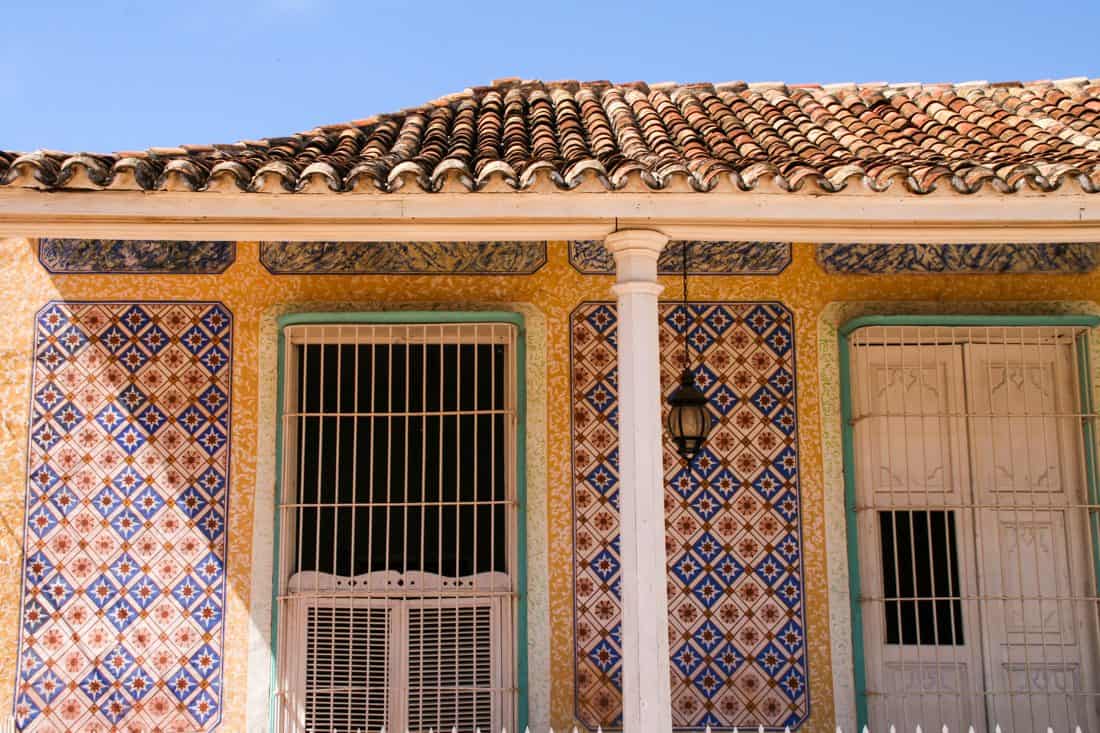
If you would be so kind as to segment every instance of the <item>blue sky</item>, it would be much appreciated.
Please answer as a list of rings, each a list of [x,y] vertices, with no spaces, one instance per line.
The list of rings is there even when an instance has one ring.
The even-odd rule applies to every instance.
[[[876,3],[798,0],[619,2],[591,0],[420,0],[414,3],[320,0],[162,0],[28,3],[6,0],[0,14],[0,149],[119,150],[275,136],[406,107],[500,77],[676,81],[784,81],[788,82],[1025,80],[1100,75],[1100,0],[1021,2],[1013,0],[886,0]]]

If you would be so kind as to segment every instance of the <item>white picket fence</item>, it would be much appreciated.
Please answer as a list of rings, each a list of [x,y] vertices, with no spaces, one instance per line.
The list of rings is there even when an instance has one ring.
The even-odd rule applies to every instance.
[[[738,728],[715,730],[708,726],[704,733],[765,733],[765,729],[762,725],[757,728]],[[14,718],[0,719],[0,733],[16,733],[17,729]],[[953,733],[945,724],[940,730],[932,729],[926,731],[919,724],[912,733]],[[891,725],[885,733],[910,733],[907,729],[903,730]],[[973,726],[969,726],[965,733],[982,733]],[[456,727],[448,731],[441,729],[438,733],[460,733]],[[575,725],[570,731],[563,731],[563,733],[582,733]],[[857,733],[871,733],[869,727],[865,726]],[[1047,727],[1047,733],[1064,733],[1060,731],[1055,731],[1053,727]],[[1005,733],[997,724],[994,728],[994,733]],[[1078,726],[1071,733],[1083,733],[1082,727]],[[327,733],[324,731],[311,729],[306,733]],[[836,726],[836,733],[845,733],[840,726]],[[792,733],[791,728],[785,727],[783,733]],[[533,733],[528,726],[523,733]],[[547,733],[556,733],[552,726]],[[367,731],[359,730],[355,733],[370,733]],[[602,728],[598,728],[596,733],[603,733]],[[384,728],[377,733],[388,733]],[[474,733],[482,733],[479,727]],[[503,728],[500,733],[508,733]],[[484,733],[493,733],[487,729]],[[433,729],[428,733],[436,733]],[[957,729],[955,733],[961,733]]]

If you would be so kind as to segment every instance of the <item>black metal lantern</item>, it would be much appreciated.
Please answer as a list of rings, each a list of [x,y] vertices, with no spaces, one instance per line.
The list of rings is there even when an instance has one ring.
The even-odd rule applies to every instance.
[[[713,425],[713,418],[707,407],[707,397],[694,385],[694,377],[690,369],[686,369],[682,372],[680,384],[668,398],[670,408],[666,421],[666,428],[681,455],[690,462],[701,448]]]
[[[694,376],[690,367],[690,355],[688,339],[688,323],[684,324],[684,367],[679,385],[668,398],[669,410],[666,420],[666,428],[677,448],[679,454],[689,462],[697,455],[714,425],[714,419],[707,407],[707,398],[695,385]],[[686,318],[688,313],[687,283],[689,242],[683,242],[683,298],[682,305]]]

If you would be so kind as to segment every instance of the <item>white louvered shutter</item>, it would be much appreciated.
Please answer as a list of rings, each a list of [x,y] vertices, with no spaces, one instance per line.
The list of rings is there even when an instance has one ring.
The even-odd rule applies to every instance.
[[[387,697],[390,686],[389,660],[391,641],[391,608],[356,606],[307,606],[304,657],[301,661],[304,678],[304,724],[307,731],[357,730],[372,731],[383,729],[387,720]]]
[[[497,677],[500,664],[500,625],[497,621],[495,604],[488,602],[450,607],[429,604],[408,607],[407,621],[408,727],[410,731],[449,730],[456,728],[461,732],[498,729],[500,722],[494,719],[494,697],[500,687]]]

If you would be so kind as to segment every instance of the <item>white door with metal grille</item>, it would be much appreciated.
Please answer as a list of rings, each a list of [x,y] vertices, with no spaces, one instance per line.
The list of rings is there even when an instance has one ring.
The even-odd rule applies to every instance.
[[[1048,328],[873,327],[859,330],[849,336],[863,635],[868,712],[872,729],[901,728],[991,729],[998,724],[1006,731],[1097,729],[1097,613],[1078,392],[1073,330]]]
[[[277,722],[280,732],[498,730],[515,726],[515,643],[517,536],[516,463],[517,398],[516,327],[500,323],[294,326],[285,328],[283,438],[280,510]]]

